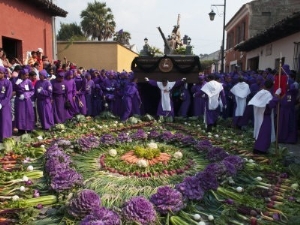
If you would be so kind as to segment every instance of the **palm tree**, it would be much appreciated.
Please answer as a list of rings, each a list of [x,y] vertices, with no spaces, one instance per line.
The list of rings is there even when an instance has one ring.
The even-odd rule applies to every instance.
[[[116,32],[113,36],[113,40],[116,41],[122,45],[126,46],[130,46],[130,42],[129,41],[131,38],[131,34],[129,32],[125,31],[124,32],[122,28],[120,31]]]
[[[96,1],[93,3],[88,3],[88,5],[86,9],[82,11],[80,15],[82,19],[81,24],[82,29],[86,35],[86,36],[90,36],[93,40],[97,38],[98,41],[107,40],[112,37],[115,31],[115,28],[116,24],[114,20],[114,17],[110,8],[106,7],[106,3],[101,3]]]

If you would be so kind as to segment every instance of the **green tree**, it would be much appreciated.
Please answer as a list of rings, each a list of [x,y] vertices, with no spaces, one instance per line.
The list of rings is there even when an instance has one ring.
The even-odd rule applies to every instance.
[[[131,39],[131,36],[129,32],[123,31],[123,29],[119,30],[121,31],[116,32],[113,36],[113,40],[116,41],[122,45],[126,45],[129,46],[130,44],[129,40]]]
[[[110,8],[106,7],[106,3],[102,3],[95,1],[93,2],[95,3],[88,3],[88,5],[86,9],[82,11],[80,15],[82,19],[81,24],[82,29],[86,36],[90,36],[93,40],[97,38],[98,41],[107,40],[112,37],[115,31],[115,28],[116,24],[114,20],[114,17]]]
[[[64,23],[60,23],[60,30],[58,31],[57,40],[62,41],[68,41],[72,39],[73,40],[85,40],[87,39],[84,35],[82,31],[80,26],[75,23],[66,24]]]

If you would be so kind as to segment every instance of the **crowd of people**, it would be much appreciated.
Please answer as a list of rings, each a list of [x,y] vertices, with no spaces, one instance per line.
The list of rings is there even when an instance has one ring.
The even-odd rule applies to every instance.
[[[146,113],[142,107],[148,103],[144,101],[138,81],[133,72],[121,72],[92,69],[85,70],[81,67],[77,67],[74,63],[57,61],[51,63],[40,48],[32,52],[25,65],[17,62],[3,63],[3,49],[0,48],[0,115],[0,141],[11,136],[13,130],[19,133],[31,132],[39,124],[43,130],[50,130],[55,124],[63,123],[79,114],[95,117],[105,110],[110,112],[124,121],[133,115],[140,115]],[[192,116],[204,121],[207,132],[211,132],[216,125],[219,117],[232,118],[232,127],[242,130],[253,125],[255,142],[254,153],[266,153],[275,136],[276,124],[278,129],[278,141],[285,143],[297,143],[298,134],[297,117],[299,117],[299,85],[296,81],[296,73],[290,70],[289,65],[283,65],[280,77],[269,69],[257,72],[251,71],[244,72],[236,70],[226,74],[200,74],[197,83],[189,84],[185,78],[172,82],[165,80],[157,81],[151,80],[145,77],[145,81],[159,90],[161,96],[158,100],[157,115],[161,118],[187,117]],[[174,98],[179,99],[179,107],[174,107]],[[177,97],[173,94],[177,92]]]

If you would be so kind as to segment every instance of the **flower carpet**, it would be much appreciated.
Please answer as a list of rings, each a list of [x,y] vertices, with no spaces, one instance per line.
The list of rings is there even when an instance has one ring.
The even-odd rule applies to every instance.
[[[117,225],[121,224],[160,225],[188,225],[271,224],[300,224],[299,169],[296,165],[283,166],[282,160],[287,150],[282,148],[276,150],[272,149],[269,155],[258,155],[252,154],[253,139],[251,130],[241,133],[230,128],[227,121],[220,121],[219,125],[207,134],[201,121],[192,119],[170,123],[164,123],[154,120],[140,118],[131,123],[122,123],[115,119],[81,117],[63,124],[59,124],[50,132],[35,131],[21,136],[19,140],[11,138],[5,141],[1,150],[0,197],[0,224],[82,224]]]

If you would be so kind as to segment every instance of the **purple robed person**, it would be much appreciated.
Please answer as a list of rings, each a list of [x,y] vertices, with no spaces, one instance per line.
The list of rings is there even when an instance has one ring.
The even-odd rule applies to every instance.
[[[224,92],[222,84],[214,80],[215,79],[214,75],[208,75],[208,82],[203,86],[201,90],[202,90],[203,94],[205,94],[205,112],[204,116],[205,122],[207,128],[206,131],[209,132],[212,130],[212,126],[215,126],[218,118],[220,114],[220,105],[219,107],[220,101],[220,99],[225,109],[226,107],[226,101]]]
[[[81,76],[80,74],[76,74],[76,70],[75,73],[76,75],[74,79],[76,87],[76,96],[75,101],[77,110],[76,111],[81,114],[84,115],[86,115],[87,111],[86,101],[85,97],[86,83],[86,78]]]
[[[190,108],[191,98],[190,93],[188,87],[188,83],[184,83],[180,90],[180,100],[182,101],[178,112],[178,116],[182,117],[186,117],[188,116],[189,106]]]
[[[108,105],[108,107],[109,111],[113,112],[115,101],[114,103],[115,97],[115,91],[117,87],[117,82],[115,78],[115,75],[113,71],[108,71],[107,74],[107,78],[105,79],[104,80],[102,84],[103,95],[105,100]]]
[[[39,72],[39,76],[40,80],[37,81],[35,85],[35,97],[37,100],[37,110],[39,118],[41,123],[42,129],[47,130],[51,128],[54,124],[53,110],[51,101],[52,99],[52,85],[49,80],[45,79],[49,76],[48,75],[46,70],[42,70]]]
[[[134,80],[126,85],[125,84],[124,91],[124,95],[122,99],[123,107],[123,113],[121,116],[121,120],[124,121],[128,119],[133,113],[132,108],[133,110],[133,104],[138,104],[138,107],[140,107],[141,103],[141,99],[136,85],[137,79],[134,79]],[[138,102],[133,102],[134,98],[138,100]]]
[[[92,106],[93,94],[92,96],[95,86],[94,82],[91,78],[91,76],[90,74],[86,74],[85,76],[87,80],[86,85],[85,92],[85,96],[87,112],[86,115],[88,116],[92,116]]]
[[[271,144],[271,142],[275,142],[274,114],[273,109],[276,107],[279,100],[278,96],[282,93],[280,88],[276,90],[274,97],[270,91],[273,87],[273,83],[270,79],[264,82],[264,89],[260,91],[249,101],[248,105],[253,105],[254,115],[254,130],[253,135],[255,139],[254,150],[253,148],[253,153],[258,154],[264,154],[268,153],[268,150]]]
[[[95,88],[93,89],[92,96],[92,116],[96,116],[100,114],[103,110],[102,104],[103,100],[103,92],[101,87],[100,84],[95,82]]]
[[[35,119],[33,106],[31,98],[33,96],[34,92],[34,88],[31,81],[28,79],[29,75],[29,73],[28,69],[24,69],[20,71],[20,76],[17,80],[14,88],[16,92],[15,107],[15,119],[16,127],[19,131],[23,132],[24,131],[31,131],[34,129],[35,125]]]
[[[199,81],[198,83],[193,85],[191,89],[191,91],[193,94],[193,116],[198,117],[204,117],[205,101],[203,97],[203,93],[201,90],[201,89],[205,83],[205,79],[203,75],[200,75],[198,79]]]
[[[60,72],[56,75],[56,79],[52,80],[51,79],[52,89],[52,103],[54,119],[55,124],[62,123],[64,123],[66,120],[66,110],[64,106],[66,97],[65,90],[64,76],[65,74],[64,72]]]
[[[230,91],[231,88],[235,85],[234,80],[230,75],[231,74],[226,74],[225,77],[223,84],[224,93],[225,93],[226,104],[227,106],[225,110],[223,107],[222,111],[223,109],[222,115],[224,119],[233,117],[234,113],[234,97],[232,93]],[[236,75],[235,73],[234,77],[237,77],[236,79],[238,79],[238,77],[237,73]]]
[[[243,115],[239,120],[237,123],[237,126],[240,127],[246,126],[250,124],[250,122],[253,126],[254,117],[253,110],[253,105],[251,105],[247,104]],[[247,98],[247,102],[249,102],[253,97],[259,91],[263,88],[264,80],[262,76],[258,75],[257,77],[253,78],[253,80],[251,84],[249,85],[250,91],[250,93]]]
[[[299,91],[298,84],[295,80],[296,76],[292,75],[290,72],[289,66],[286,63],[283,67],[284,69],[283,73],[290,76],[288,82],[286,95],[285,93],[280,100],[279,122],[278,127],[279,125],[278,132],[278,142],[283,143],[288,143],[293,144],[297,143],[298,139],[298,130],[297,123],[296,108],[297,98]]]
[[[238,80],[239,82],[233,86],[230,90],[230,91],[234,96],[234,108],[233,121],[233,125],[238,128],[242,128],[239,125],[239,121],[243,119],[242,118],[244,114],[247,103],[247,98],[250,93],[250,89],[248,84],[245,82],[243,77],[239,77]]]
[[[132,100],[132,115],[141,115],[141,109],[142,103],[141,98],[139,92],[140,94],[137,83],[135,82],[134,84],[138,91],[137,91],[135,95],[133,95]]]
[[[66,95],[66,100],[69,100],[70,104],[71,105],[69,109],[66,110],[66,119],[71,119],[74,115],[78,114],[78,113],[75,101],[76,95],[76,86],[75,82],[73,78],[74,71],[71,70],[66,72],[65,77],[64,83],[65,87]]]
[[[155,81],[153,80],[149,80],[146,76],[145,80],[149,82],[150,85],[155,86],[159,88],[161,93],[161,97],[159,102],[157,110],[157,114],[158,116],[169,117],[174,117],[174,109],[173,102],[171,98],[171,92],[173,88],[181,85],[185,79],[184,77],[181,81],[171,82],[170,82],[165,79],[162,80],[162,82]]]
[[[12,83],[4,77],[5,72],[5,68],[1,66],[0,67],[0,142],[2,142],[4,138],[7,138],[12,136],[12,117],[11,106],[10,102],[12,95]]]

